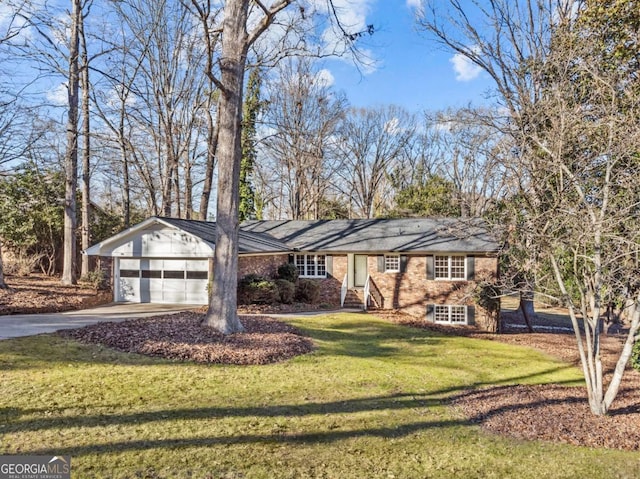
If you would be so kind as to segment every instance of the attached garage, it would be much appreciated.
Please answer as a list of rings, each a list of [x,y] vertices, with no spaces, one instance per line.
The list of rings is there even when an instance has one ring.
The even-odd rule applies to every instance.
[[[114,302],[126,302],[192,304],[207,304],[211,261],[215,248],[215,223],[167,218],[152,217],[133,227],[87,249],[83,254],[113,258],[113,280]],[[264,234],[241,232],[239,236],[239,254],[280,254],[291,252],[288,246]]]

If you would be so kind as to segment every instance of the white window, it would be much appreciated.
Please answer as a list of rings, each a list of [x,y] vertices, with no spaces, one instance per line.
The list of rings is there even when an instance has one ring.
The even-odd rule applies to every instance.
[[[434,319],[436,323],[467,324],[467,310],[466,306],[450,305],[435,305],[434,312]]]
[[[326,260],[325,255],[303,254],[295,254],[295,264],[298,271],[299,277],[308,278],[326,278]]]
[[[452,256],[435,256],[434,263],[435,279],[454,280],[466,280],[466,256]]]
[[[400,272],[400,255],[385,255],[384,260],[385,272]]]

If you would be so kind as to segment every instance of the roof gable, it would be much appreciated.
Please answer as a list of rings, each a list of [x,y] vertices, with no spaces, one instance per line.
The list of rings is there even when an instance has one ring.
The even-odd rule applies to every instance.
[[[92,246],[84,252],[88,255],[111,256],[161,256],[165,255],[182,256],[212,256],[215,246],[216,226],[215,222],[156,217],[152,217],[104,241]],[[257,232],[251,232],[239,231],[239,252],[246,254],[273,253],[285,253],[291,250],[288,245],[268,235]]]

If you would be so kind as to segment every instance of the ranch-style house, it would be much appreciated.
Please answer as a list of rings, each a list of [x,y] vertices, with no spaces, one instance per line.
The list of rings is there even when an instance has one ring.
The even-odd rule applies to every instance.
[[[343,306],[400,310],[433,322],[455,324],[474,324],[479,313],[473,299],[475,286],[481,281],[496,281],[498,274],[498,245],[481,220],[460,218],[451,219],[413,218],[409,219],[367,219],[300,221],[284,220],[243,222],[239,231],[239,278],[251,273],[273,277],[281,264],[288,262],[296,265],[300,277],[316,281],[320,284],[321,302],[337,308]],[[111,258],[114,300],[118,302],[141,302],[207,304],[209,280],[213,273],[212,260],[215,247],[215,222],[153,217],[87,249],[84,254]]]

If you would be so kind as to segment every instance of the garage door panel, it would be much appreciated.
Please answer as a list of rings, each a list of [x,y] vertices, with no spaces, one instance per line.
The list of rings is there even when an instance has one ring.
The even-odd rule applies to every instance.
[[[184,280],[168,279],[164,279],[163,282],[162,301],[166,303],[185,303],[185,287]]]
[[[126,259],[120,259],[119,267],[122,274],[119,279],[119,293],[118,300],[123,301],[162,303],[173,303],[206,304],[208,300],[208,273],[209,263],[208,259],[198,260],[172,259],[153,259],[149,258],[135,259]]]
[[[186,280],[186,302],[193,304],[208,304],[207,280]]]
[[[116,300],[119,301],[123,301],[140,302],[140,278],[120,278],[118,282],[118,292]]]
[[[209,263],[207,259],[203,260],[190,260],[186,261],[186,270],[189,271],[203,271],[207,272],[209,268]]]

